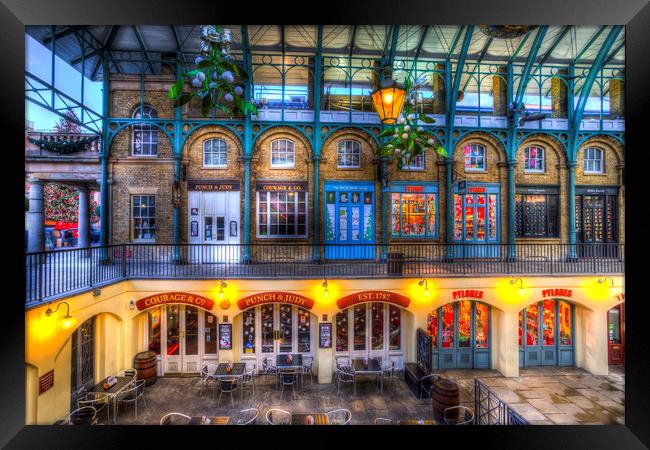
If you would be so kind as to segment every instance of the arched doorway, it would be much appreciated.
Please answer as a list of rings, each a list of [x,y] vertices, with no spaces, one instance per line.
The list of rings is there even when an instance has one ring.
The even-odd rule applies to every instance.
[[[432,361],[433,370],[444,369],[491,369],[491,306],[479,301],[461,300],[457,302],[445,304],[430,313],[427,319],[428,332],[432,337],[433,356]]]
[[[557,298],[540,300],[519,312],[519,368],[550,365],[550,366],[573,366],[575,362],[575,344],[574,339],[575,305],[565,300]]]
[[[95,315],[82,323],[71,335],[71,380],[70,411],[77,409],[77,401],[85,398],[85,393],[93,388],[95,384]]]

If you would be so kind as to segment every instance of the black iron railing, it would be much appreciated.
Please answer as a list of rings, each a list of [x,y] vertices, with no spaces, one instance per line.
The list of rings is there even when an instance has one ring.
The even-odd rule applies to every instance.
[[[624,246],[617,244],[577,244],[572,246],[567,244],[470,245],[420,244],[363,245],[255,244],[248,245],[170,244],[127,244],[32,253],[26,254],[26,302],[30,304],[128,278],[171,278],[194,279],[229,278],[344,278],[490,275],[579,274],[611,274],[624,272]]]
[[[511,408],[507,403],[502,400],[486,385],[475,377],[475,391],[474,395],[475,405],[475,419],[474,423],[477,425],[528,425],[528,422]]]

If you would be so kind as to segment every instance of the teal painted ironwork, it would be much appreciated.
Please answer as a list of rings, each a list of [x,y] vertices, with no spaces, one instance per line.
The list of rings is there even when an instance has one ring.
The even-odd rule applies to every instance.
[[[244,125],[242,143],[243,141],[244,177],[244,208],[243,239],[244,243],[242,259],[244,263],[250,262],[250,205],[251,201],[250,194],[250,164],[252,156],[253,142],[252,134],[251,113],[247,112],[244,119]],[[252,92],[252,65],[249,39],[247,26],[241,26],[244,65],[244,69],[249,75],[245,83],[244,96],[244,101],[250,101]]]
[[[314,81],[313,98],[314,112],[314,126],[312,154],[314,167],[313,172],[314,179],[313,188],[313,243],[320,243],[320,216],[319,193],[320,189],[319,178],[319,170],[322,148],[320,118],[321,98],[322,50],[323,26],[318,24],[317,33],[317,43],[314,72]],[[320,245],[313,245],[313,260],[320,260]]]
[[[109,233],[109,225],[110,221],[108,215],[110,211],[108,189],[108,159],[110,155],[110,150],[109,127],[108,122],[105,118],[102,122],[102,134],[100,154],[101,169],[100,192],[100,245],[105,246],[109,243],[108,239]],[[104,57],[102,61],[104,73],[102,97],[102,113],[104,118],[108,117],[109,99],[109,90],[108,61],[105,57],[105,52],[102,53]],[[108,255],[104,253],[101,256],[103,261],[107,261]]]
[[[180,164],[182,156],[183,147],[181,126],[182,114],[182,109],[178,105],[175,109],[175,114],[173,140],[174,178],[173,183],[179,190],[177,194],[180,195]],[[181,220],[180,216],[181,210],[180,204],[177,204],[173,198],[173,238],[174,244],[181,244]],[[174,246],[174,263],[181,263],[181,254],[179,246]],[[176,76],[178,77],[182,70],[178,61],[181,55],[177,55]],[[144,47],[143,42],[140,44]],[[144,88],[144,80],[143,82],[143,90]]]

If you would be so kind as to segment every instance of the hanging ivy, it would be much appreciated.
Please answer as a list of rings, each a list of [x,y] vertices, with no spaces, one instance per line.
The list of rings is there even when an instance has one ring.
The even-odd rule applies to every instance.
[[[60,154],[69,154],[77,152],[86,151],[93,142],[98,139],[98,136],[94,136],[73,140],[59,140],[39,139],[29,138],[30,142],[40,147],[40,149]]]
[[[170,88],[168,92],[168,98],[174,101],[174,107],[182,106],[194,98],[198,98],[201,102],[201,110],[203,117],[208,117],[213,108],[218,108],[230,117],[243,116],[248,113],[257,114],[256,105],[251,101],[244,100],[244,85],[249,76],[241,66],[235,62],[230,54],[230,43],[232,39],[230,30],[214,25],[201,27],[201,54],[195,58],[196,69],[183,73]],[[190,83],[191,88],[190,92],[182,92],[186,82]]]

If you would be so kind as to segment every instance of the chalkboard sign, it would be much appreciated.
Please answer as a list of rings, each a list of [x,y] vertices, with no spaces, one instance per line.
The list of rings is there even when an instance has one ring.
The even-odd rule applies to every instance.
[[[420,369],[426,373],[431,373],[432,369],[432,337],[427,332],[420,328],[417,328],[417,356],[417,364]]]
[[[332,348],[332,323],[330,322],[319,323],[319,348]]]
[[[220,323],[219,326],[219,350],[232,350],[232,324],[228,323]]]

